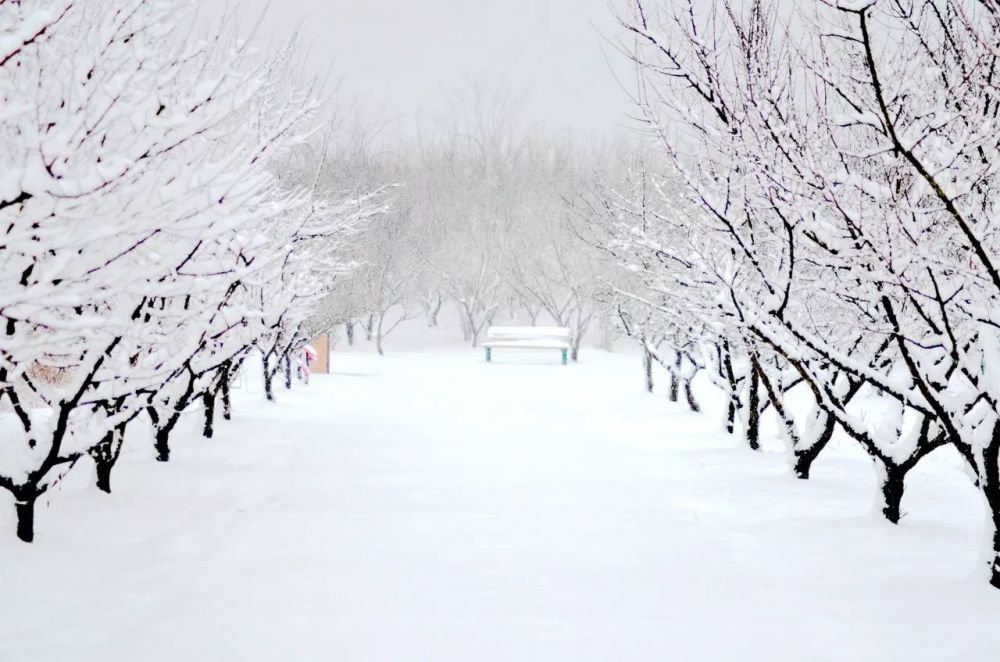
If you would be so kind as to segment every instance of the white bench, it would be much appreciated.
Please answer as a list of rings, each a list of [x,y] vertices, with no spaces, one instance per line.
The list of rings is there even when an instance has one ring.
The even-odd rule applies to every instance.
[[[489,327],[487,337],[484,343],[486,362],[492,362],[492,349],[557,349],[561,351],[562,365],[568,365],[568,353],[571,346],[571,333],[568,328],[558,327]]]

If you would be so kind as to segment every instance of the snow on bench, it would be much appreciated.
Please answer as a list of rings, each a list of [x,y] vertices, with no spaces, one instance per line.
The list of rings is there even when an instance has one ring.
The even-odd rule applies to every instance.
[[[484,343],[486,362],[492,362],[492,349],[560,349],[563,365],[568,364],[568,354],[571,344],[571,333],[568,328],[558,327],[489,327],[487,337]]]

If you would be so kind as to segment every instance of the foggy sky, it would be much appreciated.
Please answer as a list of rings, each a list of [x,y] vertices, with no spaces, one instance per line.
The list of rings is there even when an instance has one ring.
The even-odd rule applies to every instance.
[[[617,36],[616,26],[608,0],[271,0],[262,32],[263,37],[286,37],[300,26],[301,42],[309,51],[309,66],[318,72],[330,71],[344,98],[356,100],[364,112],[401,130],[420,118],[421,125],[441,117],[463,81],[485,79],[495,83],[503,81],[525,98],[523,112],[528,123],[542,123],[556,131],[569,131],[578,135],[606,134],[627,124],[628,100],[607,63],[611,59],[620,77],[627,81],[629,69],[601,35]],[[209,0],[210,11],[236,7],[247,26],[268,4],[266,0]]]

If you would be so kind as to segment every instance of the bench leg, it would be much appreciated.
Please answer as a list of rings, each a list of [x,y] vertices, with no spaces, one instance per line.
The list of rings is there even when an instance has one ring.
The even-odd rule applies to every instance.
[[[485,347],[485,359],[488,364],[492,361],[492,348],[487,347],[486,349]]]
[[[561,361],[562,365],[568,365],[568,350],[566,349],[562,349],[561,352]]]

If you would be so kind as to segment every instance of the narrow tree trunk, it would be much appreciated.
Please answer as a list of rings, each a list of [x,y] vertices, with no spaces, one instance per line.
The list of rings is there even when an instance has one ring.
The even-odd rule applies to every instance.
[[[880,488],[883,500],[882,507],[882,512],[888,521],[894,524],[898,524],[901,518],[901,502],[904,492],[906,471],[897,466],[885,465],[883,469],[884,475],[880,477],[881,481]]]
[[[230,388],[230,374],[228,368],[220,387],[220,391],[222,402],[222,412],[224,420],[228,421],[232,420],[232,414]]]
[[[269,373],[265,373],[264,379],[265,395],[266,399],[270,402],[275,402],[276,400],[273,389],[273,373],[267,372]]]
[[[731,355],[728,342],[726,341],[723,348],[723,365],[725,377],[730,386],[730,399],[727,412],[727,424],[726,428],[729,435],[734,433],[738,402],[737,385],[733,368]]]
[[[669,398],[670,402],[678,402],[679,398],[680,382],[679,375],[682,365],[683,357],[681,353],[677,350],[675,361],[675,370],[670,372],[670,385]]]
[[[89,453],[94,462],[96,477],[96,486],[100,491],[111,494],[111,473],[114,463],[114,452],[113,448],[114,440],[114,432],[108,432],[103,439],[90,450]]]
[[[992,538],[992,543],[990,565],[989,569],[990,575],[990,582],[993,587],[1000,589],[1000,505],[995,504],[991,506]]]
[[[349,347],[353,347],[355,339],[355,326],[353,320],[348,320],[345,324],[346,335]]]
[[[438,319],[440,311],[443,305],[443,299],[438,298],[436,304],[432,308],[430,312],[428,323],[428,327],[433,328],[438,326]]]
[[[264,354],[262,355],[265,396],[268,401],[275,402],[275,398],[273,390],[273,379],[276,369],[272,369],[270,365],[270,360],[268,354]]]
[[[383,333],[385,313],[379,315],[375,331],[375,335],[376,349],[379,356],[384,356],[384,349],[383,345],[384,337],[384,333]]]
[[[809,479],[812,465],[831,439],[835,429],[835,422],[833,418],[824,414],[818,414],[826,417],[825,420],[823,430],[815,442],[809,446],[804,448],[799,447],[794,449],[794,455],[795,461],[793,469],[796,476],[800,479],[805,480]]]
[[[366,337],[367,341],[373,341],[374,323],[374,314],[369,314],[365,325]]]
[[[214,393],[206,391],[202,396],[204,409],[204,419],[203,436],[206,438],[212,438],[214,433],[214,419],[216,398]]]
[[[156,431],[154,446],[157,453],[156,461],[160,462],[169,462],[170,458],[170,447],[169,442],[170,434],[173,426],[172,424],[167,427],[159,428]]]
[[[688,379],[683,381],[683,388],[688,405],[691,411],[697,413],[701,412],[700,406],[696,400],[693,391],[693,387],[692,380]],[[735,416],[735,411],[730,415]],[[730,419],[730,425],[732,425],[732,419]]]
[[[286,390],[290,390],[292,387],[292,380],[291,357],[291,350],[284,355],[284,366],[285,384]]]
[[[19,498],[15,505],[17,521],[16,533],[18,538],[24,542],[29,543],[33,542],[34,534],[35,506],[37,495],[33,495],[27,498]]]
[[[470,322],[470,335],[471,345],[473,348],[478,347],[479,335],[482,328],[477,328],[474,322]]]
[[[988,532],[991,539],[986,542],[991,543],[989,556],[987,560],[990,582],[993,587],[1000,589],[1000,421],[996,421],[994,425],[992,437],[990,442],[983,451],[984,468],[981,478],[981,486],[989,513],[992,530]]]
[[[99,490],[111,495],[111,476],[113,463],[104,459],[95,459],[96,485]]]
[[[746,436],[747,442],[750,449],[756,451],[760,450],[759,436],[760,430],[760,369],[756,356],[751,356],[751,370],[748,403],[749,410],[748,414]]]
[[[648,393],[653,393],[654,389],[653,370],[653,358],[651,353],[648,348],[644,348],[643,362],[645,382],[645,387]]]
[[[801,446],[801,438],[799,434],[794,421],[788,413],[784,406],[781,398],[782,394],[774,387],[763,368],[762,367],[757,371],[761,383],[764,387],[769,400],[777,415],[788,444],[792,452]]]

